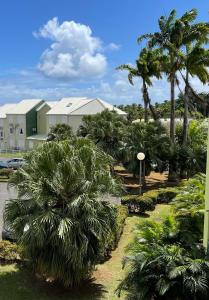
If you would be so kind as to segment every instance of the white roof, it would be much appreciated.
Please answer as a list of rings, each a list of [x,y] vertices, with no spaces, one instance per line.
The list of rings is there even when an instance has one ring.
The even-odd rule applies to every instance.
[[[46,104],[49,108],[51,108],[55,105],[56,105],[58,101],[45,101],[39,106],[38,107],[36,110],[37,111],[41,110]]]
[[[122,115],[126,115],[126,113],[110,104],[102,100],[97,98],[77,97],[71,97],[67,98],[63,98],[55,105],[53,107],[47,114],[48,115],[85,115],[94,114],[100,112],[105,109],[111,110],[115,110],[118,114]]]
[[[170,118],[160,118],[157,120],[164,124],[170,123]],[[131,122],[133,123],[139,123],[144,122],[144,119],[137,119],[133,121]],[[183,118],[175,118],[175,122],[178,123],[183,123]],[[188,118],[188,122],[190,122],[195,119],[191,118]],[[154,119],[149,119],[149,122],[154,122]]]
[[[44,100],[40,99],[26,99],[24,100],[23,100],[15,105],[14,109],[11,109],[13,110],[7,113],[8,114],[25,114],[35,107],[36,106]]]
[[[6,104],[0,107],[0,118],[6,118],[6,113],[14,111],[13,110],[13,108],[17,105],[15,104]]]
[[[29,140],[33,140],[46,141],[47,139],[47,135],[45,134],[37,134],[35,135],[29,136],[25,139]]]

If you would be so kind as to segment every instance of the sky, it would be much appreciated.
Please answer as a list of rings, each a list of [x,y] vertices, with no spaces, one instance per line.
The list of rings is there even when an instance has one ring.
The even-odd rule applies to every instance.
[[[142,45],[138,45],[136,41],[141,34],[154,32],[158,30],[158,18],[162,15],[167,15],[174,7],[180,16],[187,10],[198,8],[198,21],[209,21],[209,0],[143,0],[34,0],[8,0],[0,2],[0,36],[1,40],[0,55],[0,104],[20,101],[21,99],[40,98],[48,100],[55,100],[65,97],[75,96],[98,97],[114,104],[142,103],[141,88],[141,81],[135,81],[133,87],[129,84],[126,72],[116,70],[117,66],[126,63],[134,64]],[[159,81],[153,78],[153,85],[150,90],[150,95],[153,102],[161,102],[169,98],[169,86],[165,77]],[[203,86],[196,78],[192,78],[192,84],[197,91],[209,91],[208,86]]]

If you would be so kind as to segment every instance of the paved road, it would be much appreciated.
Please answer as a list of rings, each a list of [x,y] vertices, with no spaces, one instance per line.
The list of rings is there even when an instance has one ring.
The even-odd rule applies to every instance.
[[[5,202],[11,198],[15,198],[16,197],[16,193],[15,193],[14,189],[8,189],[7,187],[7,183],[5,182],[0,182],[0,241],[1,239],[2,230],[3,222],[3,215],[5,204]]]

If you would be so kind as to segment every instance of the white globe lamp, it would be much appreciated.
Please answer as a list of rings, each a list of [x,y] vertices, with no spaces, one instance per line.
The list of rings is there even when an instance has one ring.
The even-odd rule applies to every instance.
[[[145,159],[145,154],[143,152],[139,152],[137,155],[137,159],[141,161]]]

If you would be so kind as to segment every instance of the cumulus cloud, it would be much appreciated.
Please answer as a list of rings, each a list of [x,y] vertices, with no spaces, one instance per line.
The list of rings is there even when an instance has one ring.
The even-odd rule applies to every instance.
[[[87,79],[100,77],[104,75],[107,67],[107,57],[103,54],[102,41],[97,37],[93,36],[91,28],[83,24],[77,23],[73,21],[66,21],[61,24],[59,24],[58,18],[54,18],[48,21],[39,31],[33,33],[36,38],[40,38],[50,39],[52,43],[49,48],[44,51],[41,57],[38,67],[44,74],[50,77],[72,80],[77,79]],[[112,43],[110,47],[113,49],[117,45]]]

